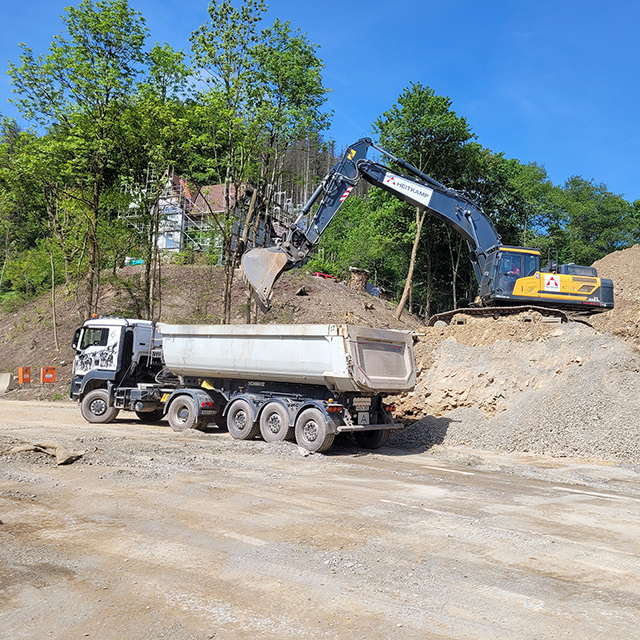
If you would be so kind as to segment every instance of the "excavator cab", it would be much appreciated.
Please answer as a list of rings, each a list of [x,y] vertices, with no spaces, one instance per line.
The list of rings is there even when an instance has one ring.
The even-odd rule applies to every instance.
[[[540,259],[539,254],[533,250],[530,251],[519,249],[503,247],[501,250],[501,256],[498,265],[496,283],[496,287],[499,292],[508,295],[512,295],[516,282],[522,277],[529,277],[540,271]]]
[[[520,284],[536,277],[536,273],[540,273],[540,254],[538,250],[518,247],[499,246],[487,255],[482,274],[480,286],[480,297],[486,302],[491,304],[489,300],[509,298],[513,296],[516,283]]]
[[[535,249],[500,246],[487,255],[482,274],[480,290],[481,303],[491,306],[533,304],[537,306],[552,306],[584,313],[593,313],[613,308],[613,283],[608,279],[600,279],[595,268],[571,264],[540,268],[540,252]]]

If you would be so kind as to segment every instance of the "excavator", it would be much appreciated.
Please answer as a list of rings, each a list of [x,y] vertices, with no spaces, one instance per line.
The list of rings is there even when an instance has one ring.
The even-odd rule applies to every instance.
[[[283,272],[303,263],[343,203],[362,178],[405,202],[425,210],[457,231],[468,242],[469,256],[479,287],[478,295],[470,308],[458,309],[433,316],[429,320],[429,326],[440,320],[448,323],[456,314],[487,315],[497,316],[526,310],[539,311],[542,315],[559,317],[562,321],[609,310],[614,306],[612,280],[598,277],[596,268],[571,264],[558,265],[550,261],[543,271],[539,249],[503,245],[492,222],[473,201],[463,194],[445,186],[410,164],[375,145],[370,138],[362,138],[347,148],[342,157],[327,174],[295,220],[272,247],[248,249],[242,256],[242,272],[264,310],[269,308],[274,284]],[[404,175],[368,158],[367,153],[371,147],[387,157],[412,176]],[[316,203],[318,207],[308,223],[306,218]]]

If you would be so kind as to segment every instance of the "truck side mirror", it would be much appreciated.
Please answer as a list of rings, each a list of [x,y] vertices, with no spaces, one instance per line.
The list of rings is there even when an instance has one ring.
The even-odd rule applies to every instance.
[[[74,335],[72,341],[72,348],[76,351],[78,351],[78,346],[80,338],[80,334],[82,329],[82,327],[80,327],[75,330]]]

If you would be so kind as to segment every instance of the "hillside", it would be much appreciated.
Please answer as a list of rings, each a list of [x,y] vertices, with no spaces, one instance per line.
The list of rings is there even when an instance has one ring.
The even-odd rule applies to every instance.
[[[409,427],[389,441],[398,449],[438,452],[438,445],[460,445],[474,448],[599,459],[640,465],[640,433],[635,424],[640,411],[640,284],[634,275],[640,272],[640,245],[605,257],[596,264],[601,276],[614,279],[616,309],[590,318],[590,323],[549,324],[534,316],[533,323],[521,317],[507,320],[469,319],[468,324],[430,329],[408,314],[397,322],[392,304],[353,291],[341,283],[289,272],[276,284],[272,309],[258,320],[269,323],[309,323],[340,322],[412,330],[417,334],[416,353],[419,376],[415,392],[397,399],[399,416]],[[17,366],[58,366],[61,381],[53,388],[33,384],[31,390],[19,389],[6,395],[10,398],[65,398],[73,354],[68,344],[79,318],[71,300],[58,300],[60,352],[54,351],[49,304],[45,297],[16,312],[1,316],[0,370],[17,372]],[[216,322],[220,314],[220,273],[207,267],[171,265],[165,269],[162,320],[170,322]],[[122,288],[106,288],[100,307],[103,314],[130,315],[136,301]],[[244,322],[242,305],[246,299],[246,287],[238,281],[235,293],[238,311],[235,322]],[[128,268],[123,275],[134,277],[136,268]]]

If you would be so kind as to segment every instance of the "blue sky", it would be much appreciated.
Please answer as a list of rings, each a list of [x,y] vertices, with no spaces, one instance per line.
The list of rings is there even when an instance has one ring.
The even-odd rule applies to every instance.
[[[265,26],[277,17],[306,33],[310,41],[320,46],[319,53],[325,64],[324,82],[331,90],[327,107],[335,112],[330,135],[342,147],[371,132],[371,123],[394,104],[401,92],[413,82],[431,86],[437,94],[449,96],[454,111],[467,119],[480,144],[507,157],[545,165],[551,181],[559,185],[574,174],[606,184],[609,190],[632,201],[640,198],[640,3],[635,0],[612,0],[608,3],[571,0],[348,0],[336,1],[269,0]],[[0,0],[0,62],[5,71],[7,60],[18,61],[18,42],[25,42],[37,55],[46,51],[54,35],[62,29],[60,16],[71,2],[52,0]],[[130,0],[130,4],[144,15],[151,33],[150,42],[165,42],[187,51],[189,33],[208,19],[206,0]],[[17,116],[7,99],[12,94],[8,76],[0,72],[0,113]]]

